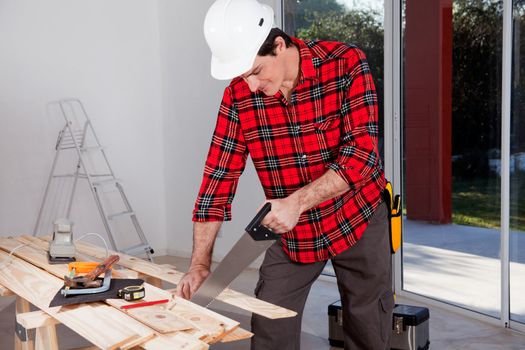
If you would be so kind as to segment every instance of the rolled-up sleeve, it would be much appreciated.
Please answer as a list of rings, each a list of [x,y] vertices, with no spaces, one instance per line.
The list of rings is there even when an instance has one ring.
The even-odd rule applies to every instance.
[[[351,190],[358,190],[372,178],[377,173],[376,168],[381,165],[378,153],[378,116],[377,97],[375,88],[368,63],[364,54],[360,49],[354,49],[355,54],[348,58],[348,72],[346,76],[347,93],[342,105],[341,112],[342,124],[341,144],[336,161],[326,166],[333,170],[349,184]]]
[[[236,190],[239,178],[245,167],[248,154],[240,125],[237,111],[232,99],[231,87],[227,87],[224,92],[205,165],[203,178],[193,212],[193,221],[231,221],[231,206]]]

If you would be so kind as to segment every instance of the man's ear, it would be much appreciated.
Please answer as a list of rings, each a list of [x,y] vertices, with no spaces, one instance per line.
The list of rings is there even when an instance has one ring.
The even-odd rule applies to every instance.
[[[286,43],[282,37],[278,36],[274,39],[274,46],[273,51],[274,55],[278,55],[285,50],[286,50]]]

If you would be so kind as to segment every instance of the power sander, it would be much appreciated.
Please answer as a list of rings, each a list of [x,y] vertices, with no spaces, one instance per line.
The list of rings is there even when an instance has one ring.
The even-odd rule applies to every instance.
[[[57,264],[68,263],[76,261],[75,256],[77,252],[73,243],[72,230],[73,223],[67,219],[62,218],[55,220],[54,225],[53,240],[49,243],[48,259],[50,264]]]

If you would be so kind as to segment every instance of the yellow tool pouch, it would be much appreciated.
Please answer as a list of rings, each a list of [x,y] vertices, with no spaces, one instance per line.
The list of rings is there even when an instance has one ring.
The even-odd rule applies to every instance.
[[[388,218],[389,216],[390,243],[391,253],[394,254],[399,248],[401,244],[402,239],[401,224],[401,199],[400,195],[394,195],[391,183],[387,182],[386,186],[383,192],[383,197],[389,209]]]

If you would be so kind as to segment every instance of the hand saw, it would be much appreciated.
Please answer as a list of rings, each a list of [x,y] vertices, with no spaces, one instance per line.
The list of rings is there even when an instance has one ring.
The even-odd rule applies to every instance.
[[[260,224],[264,218],[271,210],[271,203],[266,203],[246,228],[244,233],[225,257],[203,283],[190,300],[199,305],[206,307],[247,267],[279,238],[279,235]]]

